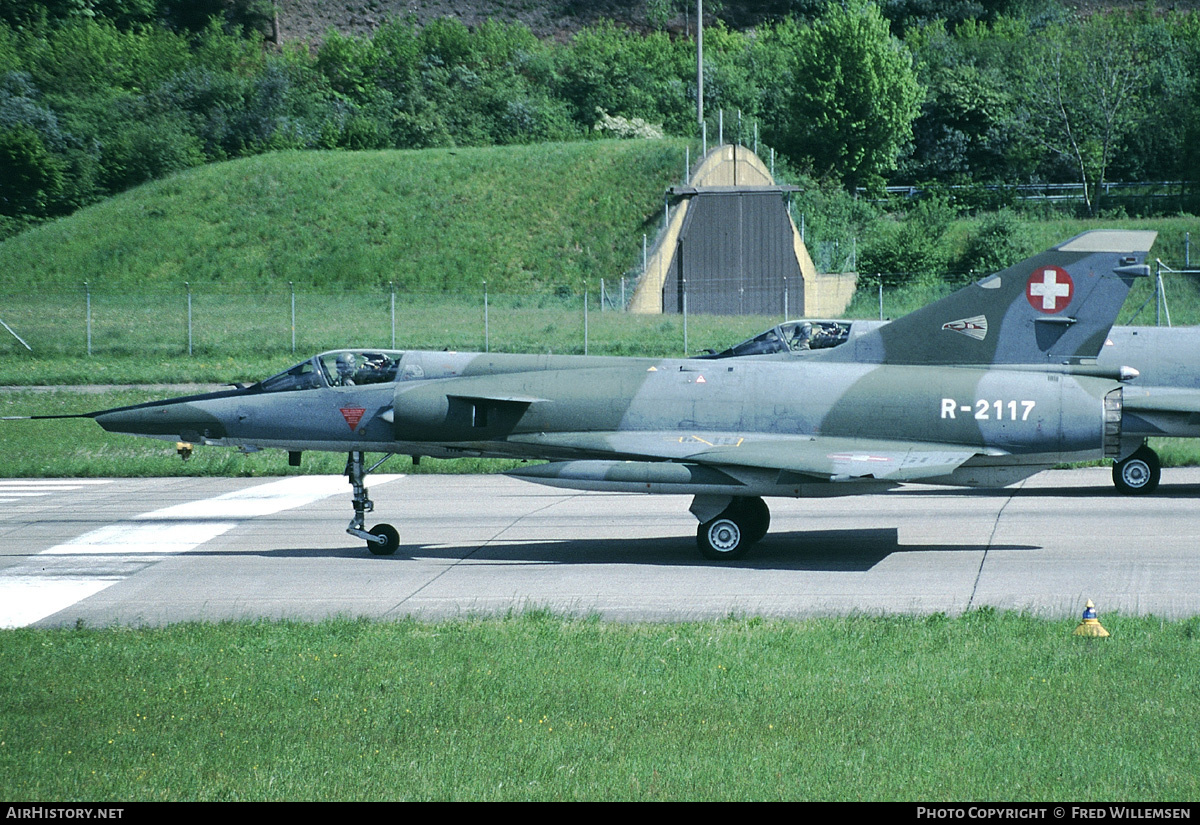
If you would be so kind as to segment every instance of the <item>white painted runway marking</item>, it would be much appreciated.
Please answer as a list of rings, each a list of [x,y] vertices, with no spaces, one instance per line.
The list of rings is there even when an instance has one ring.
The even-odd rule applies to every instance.
[[[0,481],[0,490],[10,488],[50,488],[57,487],[71,489],[92,485],[100,485],[112,483],[112,479],[5,479]]]
[[[73,492],[88,486],[110,484],[112,479],[62,479],[58,480],[48,479],[6,479],[0,481],[0,504],[10,504],[24,499],[44,497],[56,494]]]
[[[49,480],[31,479],[27,480],[13,479],[0,480],[0,503],[10,503],[20,499],[42,497],[61,493],[72,492],[88,486],[102,485],[111,483],[112,479],[64,480]]]
[[[272,514],[308,505],[344,491],[347,485],[343,476],[296,476],[203,500],[174,505],[137,516],[133,519],[93,530],[65,543],[47,549],[23,565],[6,569],[0,576],[0,628],[22,627],[51,615],[97,593],[166,556],[187,552],[239,525],[240,520]],[[398,474],[372,476],[373,487],[403,477]]]

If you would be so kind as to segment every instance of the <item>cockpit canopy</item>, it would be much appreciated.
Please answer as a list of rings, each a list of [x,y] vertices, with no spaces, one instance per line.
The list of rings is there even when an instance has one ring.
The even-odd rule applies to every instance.
[[[258,389],[263,392],[280,392],[328,387],[342,387],[395,382],[399,375],[404,351],[356,349],[325,352],[298,364],[286,371],[260,382]]]
[[[794,320],[786,322],[771,328],[724,351],[707,355],[701,358],[722,358],[790,352],[800,352],[837,346],[845,342],[850,335],[850,322]]]

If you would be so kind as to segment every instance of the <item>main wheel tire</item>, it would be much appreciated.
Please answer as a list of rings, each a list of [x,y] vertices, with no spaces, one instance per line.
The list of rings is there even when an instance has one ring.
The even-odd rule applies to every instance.
[[[700,525],[697,532],[697,544],[703,556],[711,560],[727,560],[738,559],[743,555],[751,542],[747,541],[743,527],[734,519],[723,514]]]
[[[741,497],[734,499],[728,513],[732,510],[738,521],[742,524],[747,544],[754,544],[761,540],[768,532],[770,523],[770,511],[763,499],[759,497]]]
[[[1161,473],[1161,463],[1156,453],[1150,448],[1144,445],[1126,458],[1114,463],[1112,473],[1114,484],[1119,492],[1126,495],[1141,495],[1153,492],[1159,484]]]
[[[365,542],[371,554],[381,556],[389,556],[394,554],[399,546],[399,535],[397,530],[389,524],[378,524],[370,532],[374,535],[384,540],[382,544],[370,541]]]

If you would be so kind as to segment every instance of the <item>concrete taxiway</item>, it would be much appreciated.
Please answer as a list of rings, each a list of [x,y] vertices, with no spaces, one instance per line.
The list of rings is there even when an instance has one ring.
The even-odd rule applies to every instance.
[[[372,476],[367,480],[377,509],[367,524],[389,521],[401,531],[401,551],[393,557],[374,557],[343,531],[351,513],[349,484],[341,476],[300,476],[281,479],[0,480],[0,626],[133,625],[199,620],[352,617],[437,619],[540,608],[621,620],[684,620],[739,615],[791,617],[855,613],[957,613],[986,605],[1054,617],[1078,616],[1089,597],[1104,613],[1152,614],[1173,618],[1200,614],[1200,470],[1168,470],[1156,495],[1124,498],[1112,489],[1108,468],[1047,472],[1005,490],[968,491],[916,486],[878,495],[802,500],[771,499],[772,531],[739,562],[713,563],[699,557],[688,497],[569,492],[496,476]]]

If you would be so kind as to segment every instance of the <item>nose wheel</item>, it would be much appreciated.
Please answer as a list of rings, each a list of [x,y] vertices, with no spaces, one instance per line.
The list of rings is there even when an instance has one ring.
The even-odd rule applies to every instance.
[[[367,538],[367,549],[374,555],[388,556],[394,554],[399,546],[399,535],[397,530],[389,524],[378,524],[368,533],[372,538]]]
[[[365,468],[365,456],[361,451],[354,451],[349,453],[345,472],[353,488],[353,499],[354,515],[347,528],[347,533],[365,541],[367,548],[372,555],[387,556],[394,554],[399,547],[399,535],[397,530],[389,524],[379,524],[369,531],[365,529],[365,514],[372,511],[374,506],[368,495],[368,491],[364,484],[365,476],[376,469],[393,455],[389,453],[369,468]]]

